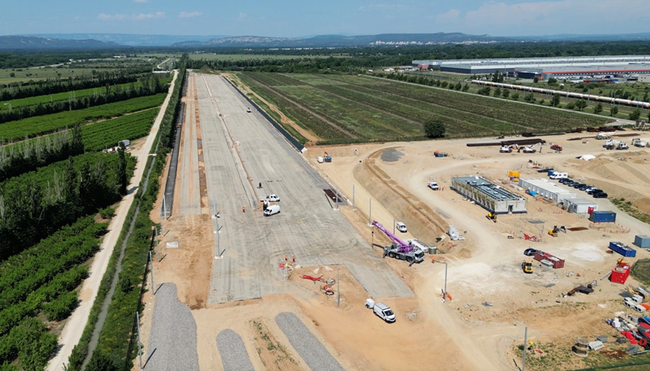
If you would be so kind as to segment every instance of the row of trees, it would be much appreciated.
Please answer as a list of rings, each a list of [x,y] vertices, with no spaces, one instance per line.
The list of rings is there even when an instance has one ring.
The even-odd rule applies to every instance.
[[[80,126],[76,125],[71,129],[65,129],[53,134],[16,143],[16,144],[0,146],[0,182],[12,177],[35,170],[40,167],[56,162],[64,160],[69,157],[79,155],[84,153],[84,148]]]
[[[0,184],[0,261],[21,251],[53,233],[64,225],[74,222],[80,217],[95,212],[99,209],[106,207],[119,200],[126,191],[126,179],[130,179],[134,165],[132,160],[129,164],[122,150],[117,154],[90,153],[74,157],[10,179]]]
[[[37,318],[43,316],[50,321],[59,321],[68,317],[78,304],[76,288],[88,275],[88,266],[82,264],[99,250],[98,238],[106,232],[106,224],[97,224],[92,216],[88,216],[64,228],[21,253],[0,263],[0,341],[0,370],[19,370],[6,364],[17,361],[23,370],[42,370],[57,344],[56,335],[49,333],[47,327]]]
[[[42,95],[52,94],[76,90],[92,88],[100,88],[108,85],[121,84],[138,81],[139,76],[128,72],[129,71],[116,70],[118,71],[97,71],[91,75],[76,76],[65,79],[48,79],[39,81],[21,82],[3,85],[0,85],[0,101],[4,101]]]
[[[71,110],[77,110],[110,103],[128,100],[142,96],[154,95],[165,91],[165,85],[160,83],[160,81],[156,76],[142,81],[137,89],[133,83],[125,89],[122,85],[116,85],[112,86],[108,84],[104,87],[104,92],[78,99],[71,99],[67,101],[50,102],[45,104],[41,103],[31,106],[26,106],[6,111],[0,113],[0,124],[6,122],[18,120],[30,117],[46,115]]]

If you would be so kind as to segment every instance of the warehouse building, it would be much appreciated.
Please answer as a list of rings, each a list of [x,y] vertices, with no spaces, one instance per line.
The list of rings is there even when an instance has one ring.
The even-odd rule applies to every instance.
[[[650,74],[650,55],[642,55],[638,56],[606,56],[531,58],[477,59],[459,60],[412,60],[412,66],[427,66],[427,68],[438,68],[442,71],[473,75],[494,73],[496,71],[510,76],[522,78],[532,78],[537,77],[541,80],[546,80],[551,77],[578,79],[603,78],[609,75],[611,79],[616,76],[623,77],[638,76]]]
[[[567,199],[571,199],[576,197],[576,194],[561,187],[554,183],[549,182],[548,179],[526,179],[520,178],[519,185],[523,188],[530,194],[534,196],[538,195],[558,203],[562,202]]]
[[[451,188],[457,192],[478,204],[490,212],[497,214],[516,213],[526,213],[526,200],[521,196],[514,193],[479,176],[470,176],[466,177],[453,177],[451,183]]]

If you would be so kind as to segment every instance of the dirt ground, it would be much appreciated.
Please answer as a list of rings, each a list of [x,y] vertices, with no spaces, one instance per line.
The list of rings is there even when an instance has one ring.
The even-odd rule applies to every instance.
[[[564,146],[562,154],[549,151],[549,143],[535,154],[500,154],[497,147],[466,147],[467,140],[455,140],[307,148],[305,159],[355,204],[339,209],[368,242],[379,246],[389,242],[378,230],[374,234],[368,224],[370,218],[390,227],[393,219],[405,222],[410,231],[402,236],[434,244],[451,223],[467,238],[463,241],[442,240],[433,265],[428,255],[423,263],[409,267],[404,261],[388,260],[389,265],[401,276],[417,296],[410,298],[379,298],[394,309],[398,322],[386,325],[363,306],[368,294],[344,267],[331,266],[301,267],[299,263],[277,268],[297,294],[273,296],[222,305],[206,305],[212,261],[213,234],[209,215],[172,216],[164,225],[154,271],[157,282],[176,282],[179,299],[190,307],[197,323],[200,370],[222,370],[221,359],[213,343],[218,332],[229,327],[241,335],[255,369],[307,369],[305,361],[294,351],[273,318],[285,310],[295,312],[346,369],[355,370],[494,370],[517,369],[519,356],[514,351],[515,345],[523,342],[524,327],[528,327],[528,338],[547,352],[530,356],[544,359],[552,350],[543,344],[554,344],[554,348],[566,352],[579,336],[593,340],[594,336],[615,334],[603,321],[626,309],[619,298],[623,286],[601,280],[621,256],[606,253],[608,241],[617,240],[630,244],[636,234],[650,234],[650,226],[637,223],[619,223],[597,228],[584,217],[565,212],[553,204],[533,198],[509,184],[508,170],[520,170],[521,177],[542,178],[536,168],[555,167],[604,190],[612,197],[626,198],[645,213],[650,213],[650,153],[645,149],[606,151],[594,137],[571,141],[581,133],[543,138]],[[527,199],[527,214],[499,215],[496,224],[485,218],[486,211],[449,188],[452,176],[483,175]],[[542,249],[567,260],[564,269],[543,268],[535,261],[533,274],[525,275],[520,268],[525,247]],[[592,295],[563,296],[573,287],[596,281],[597,287]],[[581,358],[552,358],[558,369],[578,368],[585,365]],[[303,275],[333,279],[334,296],[322,293],[324,283],[303,279]],[[545,232],[555,224],[585,229],[552,237]],[[143,330],[146,335],[153,296],[147,294]],[[382,160],[382,153],[388,148],[400,159],[390,162]],[[320,165],[315,159],[326,151],[334,160]],[[436,179],[443,190],[431,191],[425,184]],[[541,242],[523,241],[522,233],[539,237]],[[450,297],[444,304],[440,297],[446,282]],[[596,159],[586,162],[575,157],[585,154],[596,155]],[[445,158],[433,158],[434,149],[449,153]],[[160,220],[158,204],[151,216],[154,221]],[[647,257],[647,251],[638,251],[638,258]],[[639,283],[630,278],[626,285],[635,286]]]

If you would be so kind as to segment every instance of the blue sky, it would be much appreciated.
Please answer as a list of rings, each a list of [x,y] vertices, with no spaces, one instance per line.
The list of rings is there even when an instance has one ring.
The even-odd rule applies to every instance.
[[[21,0],[3,2],[0,14],[0,35],[51,33],[120,33],[186,35],[212,35],[294,37],[329,34],[363,35],[385,33],[416,33],[457,32],[503,36],[543,35],[569,33],[580,34],[615,34],[645,32],[650,31],[647,20],[650,13],[650,0],[506,0],[496,1],[474,0],[443,1],[433,0],[244,0],[237,1],[211,0]]]

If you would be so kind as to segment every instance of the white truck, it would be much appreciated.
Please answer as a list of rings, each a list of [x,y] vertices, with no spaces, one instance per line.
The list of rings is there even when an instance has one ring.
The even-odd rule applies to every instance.
[[[429,182],[427,186],[431,189],[434,190],[439,190],[439,186],[437,182]]]
[[[640,138],[634,138],[633,140],[632,138],[631,144],[636,147],[645,147],[649,144],[645,141],[644,141]]]
[[[391,308],[385,304],[380,302],[376,302],[371,299],[367,299],[365,304],[366,308],[373,309],[373,313],[388,323],[395,323],[396,319],[395,315]]]

